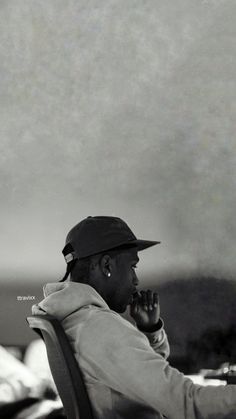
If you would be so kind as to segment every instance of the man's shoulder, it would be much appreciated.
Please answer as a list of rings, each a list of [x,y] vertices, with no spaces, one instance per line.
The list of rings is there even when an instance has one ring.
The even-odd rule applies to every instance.
[[[130,343],[135,341],[135,345],[140,342],[147,339],[134,325],[117,313],[111,310],[101,309],[94,310],[90,315],[88,321],[84,325],[80,337],[80,349],[86,351],[89,347],[89,351],[97,351],[96,345],[99,343],[99,349],[111,352],[112,348],[117,349],[124,346],[124,343],[130,342]]]
[[[103,330],[104,332],[107,330],[115,329],[117,332],[119,329],[124,332],[128,330],[130,333],[130,330],[136,331],[136,329],[131,323],[116,312],[112,310],[103,308],[98,308],[91,311],[90,314],[89,318],[87,323],[88,329],[95,328],[99,328],[99,330]]]

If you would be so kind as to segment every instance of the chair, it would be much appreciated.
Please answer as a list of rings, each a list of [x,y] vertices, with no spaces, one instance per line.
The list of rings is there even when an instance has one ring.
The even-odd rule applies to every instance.
[[[28,317],[27,318],[28,326],[42,337],[45,343],[50,367],[53,377],[61,399],[68,419],[93,419],[92,409],[84,382],[83,377],[71,347],[67,337],[59,321],[53,317],[48,315],[37,315]]]

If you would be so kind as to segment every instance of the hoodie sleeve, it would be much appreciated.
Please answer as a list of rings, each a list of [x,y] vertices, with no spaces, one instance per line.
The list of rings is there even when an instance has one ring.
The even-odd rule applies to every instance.
[[[138,328],[141,332],[145,334],[145,335],[148,339],[151,346],[154,350],[154,351],[158,353],[166,359],[167,359],[170,354],[170,351],[168,339],[166,333],[164,329],[164,323],[162,319],[160,317],[158,324],[158,329],[152,332],[146,332],[140,328]]]
[[[103,384],[133,400],[146,404],[170,419],[232,419],[236,417],[236,386],[231,385],[218,387],[210,386],[203,387],[195,384],[176,369],[172,368],[164,358],[153,350],[146,336],[119,316],[112,313],[101,312],[91,317],[80,338],[79,352],[91,373],[100,379]],[[76,340],[75,345],[79,345]]]

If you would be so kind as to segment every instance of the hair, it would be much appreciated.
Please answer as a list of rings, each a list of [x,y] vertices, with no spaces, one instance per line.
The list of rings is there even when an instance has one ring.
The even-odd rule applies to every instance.
[[[79,260],[75,260],[75,264],[74,264],[70,273],[70,277],[71,281],[76,282],[82,282],[80,283],[88,282],[88,281],[90,274],[91,265],[95,262],[95,258],[94,256],[90,256]],[[73,274],[76,272],[76,276],[75,278]]]
[[[58,282],[63,282],[70,276],[70,280],[74,282],[88,282],[91,266],[98,263],[105,254],[108,254],[112,258],[116,257],[130,249],[134,248],[137,246],[129,245],[123,245],[112,249],[83,258],[79,259],[74,259],[67,263],[67,267],[66,272],[63,278]],[[66,254],[74,250],[70,244],[69,244],[63,249],[63,254]],[[76,268],[76,279],[72,276]]]

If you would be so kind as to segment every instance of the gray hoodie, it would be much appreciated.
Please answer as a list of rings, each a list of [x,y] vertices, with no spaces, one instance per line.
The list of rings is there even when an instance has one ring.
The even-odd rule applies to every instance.
[[[96,419],[156,419],[164,416],[170,419],[236,419],[236,386],[203,387],[195,384],[181,373],[170,366],[166,360],[169,350],[167,339],[163,327],[154,333],[144,334],[133,325],[118,314],[110,309],[104,300],[93,288],[86,284],[68,282],[62,283],[47,284],[44,288],[45,299],[37,305],[33,306],[32,310],[33,314],[47,313],[60,320],[72,345],[76,357],[84,375],[86,384]]]

